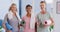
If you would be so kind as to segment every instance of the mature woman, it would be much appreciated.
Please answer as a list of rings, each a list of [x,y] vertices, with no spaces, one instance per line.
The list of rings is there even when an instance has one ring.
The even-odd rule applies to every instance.
[[[25,21],[25,23],[24,32],[34,32],[34,28],[33,30],[31,29],[30,28],[30,24],[31,16],[32,6],[31,5],[27,5],[26,8],[26,10],[27,14],[21,19]]]
[[[45,1],[41,1],[40,3],[41,11],[38,15],[37,13],[36,19],[37,25],[37,32],[50,32],[49,29],[50,25],[54,25],[54,22],[52,18],[48,12],[46,10],[46,2]]]
[[[13,29],[12,30],[8,30],[8,32],[19,32],[19,28],[18,27],[20,19],[18,12],[17,14],[17,9],[16,4],[13,3],[10,8],[8,13],[6,14],[4,19],[3,26],[5,29],[6,31],[7,29],[5,24],[8,22],[10,26],[11,24],[11,26]]]

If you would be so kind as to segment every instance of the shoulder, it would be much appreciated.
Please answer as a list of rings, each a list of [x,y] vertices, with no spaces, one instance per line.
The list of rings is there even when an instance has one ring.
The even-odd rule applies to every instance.
[[[26,15],[22,17],[22,19],[26,19]]]
[[[47,12],[47,14],[49,17],[53,17],[51,13]]]
[[[8,13],[7,14],[6,12],[5,17],[8,17]]]
[[[45,12],[49,15],[51,14],[49,12]]]
[[[36,16],[37,16],[41,13],[37,13]]]
[[[42,13],[38,13],[35,15],[35,19],[37,19],[41,16],[38,16]]]
[[[39,13],[34,17],[37,17],[42,14],[40,13]]]
[[[7,18],[10,19],[14,18],[13,17],[12,13],[10,12],[7,13]]]

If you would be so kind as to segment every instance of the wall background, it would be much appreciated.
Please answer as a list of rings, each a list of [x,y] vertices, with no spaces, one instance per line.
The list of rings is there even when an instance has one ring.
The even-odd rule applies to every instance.
[[[12,3],[12,0],[0,0],[0,19],[2,19],[3,20],[5,15],[8,11],[10,6]],[[18,11],[19,11],[19,0],[14,0],[13,2],[16,3]]]
[[[54,0],[53,5],[54,9],[53,10],[53,15],[55,23],[55,27],[54,32],[60,32],[60,14],[57,14],[56,11],[57,7],[56,6],[56,2],[59,1],[60,1],[60,0]]]
[[[22,17],[26,15],[26,10],[25,9],[26,5],[30,4],[32,6],[33,5],[33,1],[31,0],[21,0],[21,9]]]
[[[40,1],[44,1],[42,0],[33,0],[35,1],[31,0],[24,0],[26,1],[22,0],[21,1],[21,8],[22,18],[26,13],[26,12],[25,8],[27,4],[30,4],[33,8],[35,13],[35,15],[41,11],[40,8]],[[47,6],[46,10],[50,13],[52,13],[53,7],[53,3],[50,3],[46,0],[47,2],[46,8]],[[34,1],[34,5],[33,3]],[[51,2],[51,1],[50,0],[50,2]],[[35,7],[33,7],[33,6],[34,6]]]
[[[59,18],[60,18],[60,14],[56,14],[56,3],[57,1],[60,1],[60,0],[55,0],[53,1],[53,4],[52,4],[53,10],[50,9],[47,10],[50,11],[49,13],[51,13],[53,15],[54,21],[55,22],[55,27],[53,32],[60,32],[60,25],[59,25],[60,24],[60,19]],[[12,2],[11,2],[11,0],[0,0],[0,19],[4,19],[5,14],[8,12],[8,10]],[[22,7],[23,8],[22,11],[24,11],[24,12],[22,12],[22,16],[24,16],[26,12],[25,12],[25,8],[24,7],[27,5],[27,3],[32,5],[32,3],[29,3],[29,2],[32,2],[32,0],[27,0],[27,2],[24,1],[24,0],[22,0],[23,2],[22,2]],[[35,12],[37,14],[37,12],[39,12],[40,9],[39,9],[39,2],[40,2],[40,0],[37,1],[37,0],[35,0],[35,11],[37,11],[37,12]],[[16,0],[14,1],[17,4],[17,7],[19,12],[19,0]],[[48,8],[51,7],[49,6],[51,4],[47,5],[48,6]],[[28,1],[30,1],[28,2]],[[24,4],[24,3],[26,3]],[[37,3],[36,3],[37,2]],[[38,10],[37,10],[38,9]]]

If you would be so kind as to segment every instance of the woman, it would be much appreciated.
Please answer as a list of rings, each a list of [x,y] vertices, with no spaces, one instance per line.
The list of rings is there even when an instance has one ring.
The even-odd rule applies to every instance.
[[[52,18],[48,12],[46,10],[46,5],[45,7],[46,3],[45,1],[41,1],[40,3],[41,11],[38,15],[37,13],[36,19],[37,25],[37,32],[50,32],[49,29],[50,25],[54,25],[54,22]],[[49,23],[49,24],[48,25],[48,23]]]
[[[17,9],[16,4],[13,3],[10,8],[8,13],[6,15],[4,19],[3,26],[5,29],[6,31],[7,29],[5,24],[8,22],[10,26],[11,25],[13,29],[11,30],[7,30],[10,32],[19,32],[19,28],[18,27],[20,19],[21,20],[18,13],[17,14]]]
[[[34,32],[34,30],[30,29],[30,24],[31,14],[32,6],[31,5],[27,5],[26,8],[26,10],[27,14],[21,19],[25,21],[24,32]]]

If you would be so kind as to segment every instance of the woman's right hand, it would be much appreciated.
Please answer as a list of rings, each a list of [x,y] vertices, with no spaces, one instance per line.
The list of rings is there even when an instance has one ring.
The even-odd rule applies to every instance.
[[[6,32],[7,30],[6,25],[3,23],[2,25],[5,30]]]

